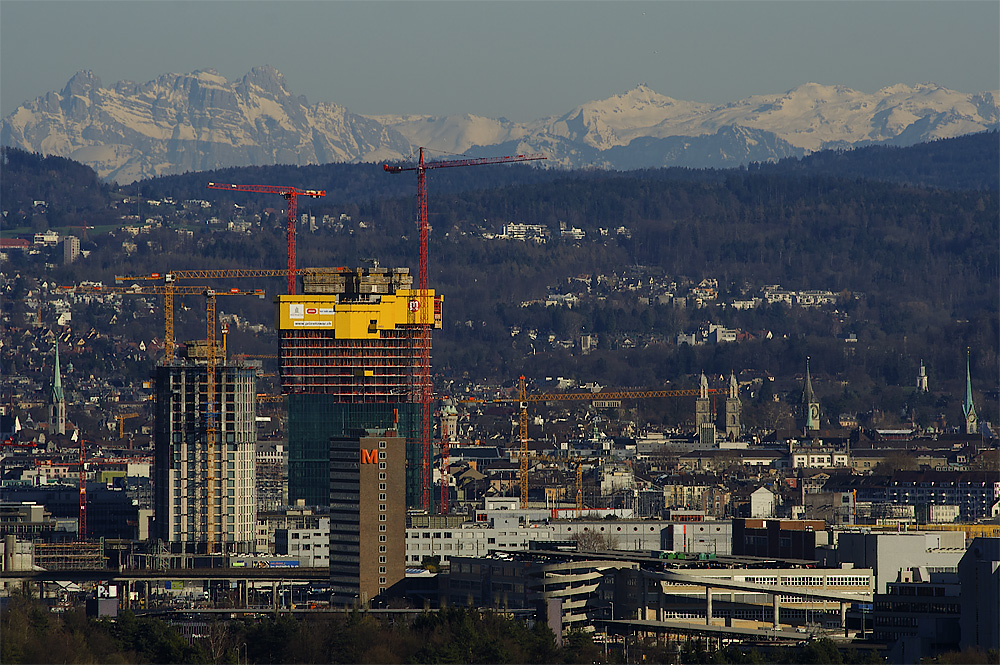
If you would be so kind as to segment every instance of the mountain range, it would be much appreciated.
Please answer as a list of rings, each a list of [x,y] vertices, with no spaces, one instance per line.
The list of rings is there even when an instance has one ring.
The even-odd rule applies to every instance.
[[[472,157],[534,152],[547,154],[546,167],[625,170],[663,167],[724,168],[806,155],[815,151],[881,144],[904,146],[1000,128],[1000,91],[961,93],[934,84],[892,85],[869,95],[843,86],[807,83],[780,94],[758,95],[723,105],[675,100],[641,84],[622,94],[584,104],[564,114],[524,123],[472,115],[424,116],[360,115],[330,101],[313,104],[290,91],[278,70],[263,65],[232,83],[210,68],[186,74],[165,74],[143,85],[123,80],[106,89],[92,71],[77,72],[64,87],[25,103],[0,122],[0,144],[43,154],[63,156],[91,166],[104,179],[121,183],[163,175],[239,166],[411,160],[418,146]]]

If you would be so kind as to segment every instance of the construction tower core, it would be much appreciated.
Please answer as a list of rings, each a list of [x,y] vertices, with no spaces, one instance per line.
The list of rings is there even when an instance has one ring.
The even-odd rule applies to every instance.
[[[329,501],[329,447],[331,438],[358,437],[370,429],[397,429],[407,440],[407,505],[418,505],[420,493],[420,404],[421,350],[422,328],[441,328],[442,296],[412,288],[413,279],[406,267],[393,269],[374,267],[303,275],[303,295],[284,295],[276,298],[276,326],[280,335],[281,375],[282,392],[289,396],[289,503],[303,500],[306,505],[327,505]]]

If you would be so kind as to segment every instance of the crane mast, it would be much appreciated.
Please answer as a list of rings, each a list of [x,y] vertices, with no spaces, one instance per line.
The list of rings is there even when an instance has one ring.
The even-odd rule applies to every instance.
[[[325,190],[300,189],[289,186],[259,185],[246,185],[228,184],[209,182],[207,188],[212,189],[258,193],[275,193],[280,195],[288,201],[287,258],[288,272],[286,286],[288,294],[292,295],[296,293],[295,277],[296,267],[296,260],[297,196],[308,196],[314,198],[325,197]]]
[[[520,438],[519,474],[520,478],[520,509],[528,509],[528,418],[527,411],[529,403],[556,401],[591,401],[609,399],[642,399],[688,397],[698,397],[702,391],[698,389],[632,391],[576,393],[561,393],[527,394],[524,375],[519,378],[519,397],[517,401],[519,406]],[[580,489],[582,481],[580,466],[577,470],[578,481],[577,502],[578,514],[582,509],[582,494]],[[516,400],[504,399],[496,402],[510,402]],[[708,393],[715,394],[717,389],[709,389]]]
[[[186,295],[203,295],[206,300],[206,371],[205,384],[206,388],[205,409],[206,463],[205,471],[206,523],[206,537],[207,551],[214,554],[217,550],[215,534],[216,525],[215,520],[219,504],[215,494],[216,472],[216,447],[218,443],[218,424],[220,409],[217,399],[216,370],[217,366],[216,347],[216,296],[247,295],[264,298],[264,291],[259,289],[249,291],[236,288],[219,291],[203,286],[176,285],[169,279],[165,285],[141,286],[93,287],[97,291],[136,295],[164,295],[167,330],[165,344],[171,351],[166,360],[168,365],[172,360],[173,336],[172,302],[175,294]],[[82,533],[86,534],[86,493],[83,457],[83,444],[81,440],[80,484],[80,517]]]
[[[533,154],[426,162],[424,158],[424,148],[420,146],[418,162],[416,166],[384,165],[384,171],[395,174],[416,170],[418,183],[417,202],[417,219],[419,246],[419,281],[420,295],[418,299],[420,308],[432,307],[433,303],[429,296],[428,263],[427,184],[427,169],[509,163],[547,159],[543,154]],[[430,501],[430,437],[429,418],[431,393],[430,370],[430,330],[428,325],[422,325],[420,332],[420,358],[418,370],[418,393],[420,401],[421,507],[429,511]]]

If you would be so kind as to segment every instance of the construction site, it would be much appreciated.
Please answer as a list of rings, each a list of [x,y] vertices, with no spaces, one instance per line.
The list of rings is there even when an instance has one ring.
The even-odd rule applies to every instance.
[[[422,377],[429,375],[428,329],[441,327],[442,297],[431,290],[414,290],[408,268],[387,269],[376,266],[327,274],[303,275],[304,295],[277,296],[275,323],[280,335],[281,386],[288,398],[289,500],[310,505],[326,505],[329,493],[329,439],[363,435],[367,429],[396,429],[407,438],[407,506],[420,505],[422,453],[419,447],[423,427],[420,410]]]

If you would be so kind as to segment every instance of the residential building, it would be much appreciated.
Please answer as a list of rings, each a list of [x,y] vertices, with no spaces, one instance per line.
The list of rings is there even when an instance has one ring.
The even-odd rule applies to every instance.
[[[794,448],[790,454],[790,467],[795,468],[823,469],[836,468],[846,468],[850,466],[850,455],[849,451],[825,447],[810,447]]]
[[[774,493],[765,487],[759,487],[750,494],[749,509],[751,518],[770,518],[774,517],[776,505],[776,498]]]
[[[981,471],[896,471],[884,486],[885,502],[894,505],[910,505],[919,510],[928,505],[959,506],[959,520],[968,522],[1000,516],[1000,478],[995,472]]]
[[[80,256],[80,239],[74,236],[67,236],[64,240],[64,264],[68,265],[73,263]]]

